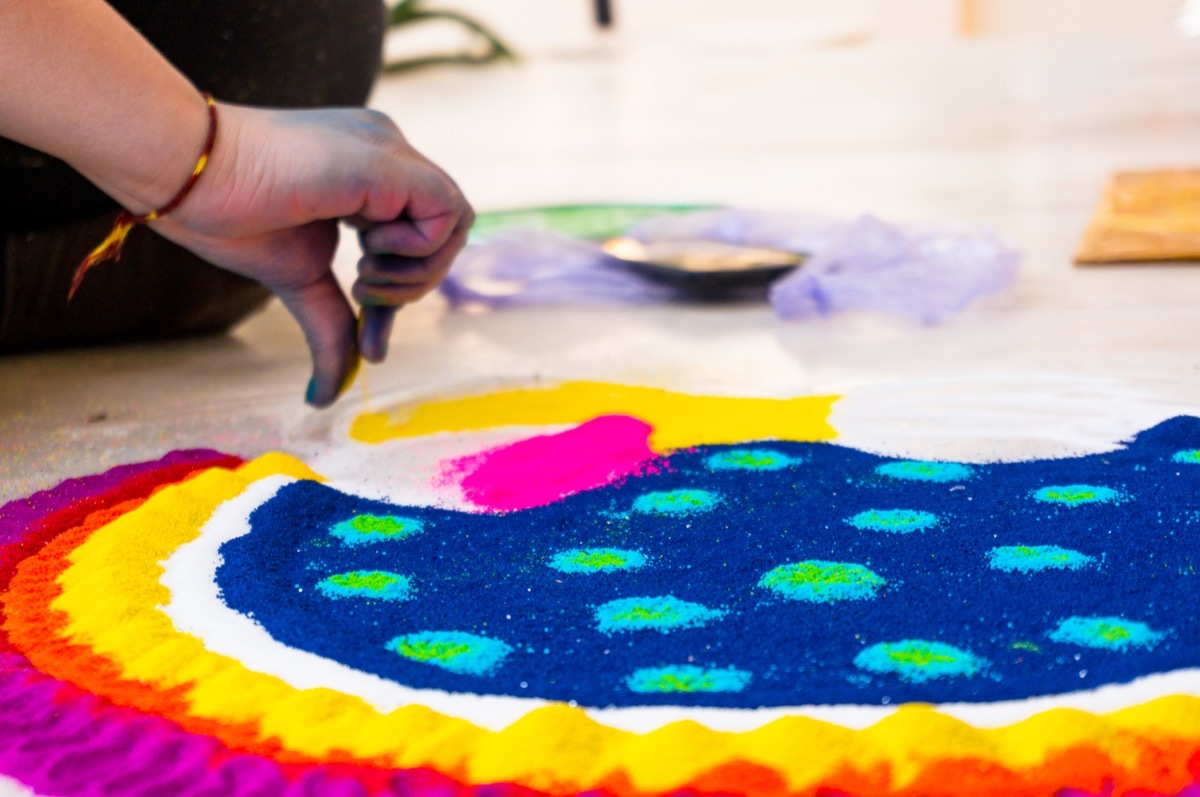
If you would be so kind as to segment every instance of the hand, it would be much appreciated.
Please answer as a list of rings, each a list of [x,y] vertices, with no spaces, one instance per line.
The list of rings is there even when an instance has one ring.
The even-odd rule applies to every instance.
[[[220,104],[218,135],[209,166],[180,208],[152,224],[158,232],[214,264],[256,280],[275,292],[302,327],[313,355],[313,373],[305,400],[317,407],[332,405],[358,366],[359,351],[370,363],[383,361],[395,311],[429,292],[442,280],[464,243],[475,215],[451,178],[412,148],[392,121],[380,113],[358,109],[280,111]],[[361,325],[330,270],[341,219],[358,228],[364,252],[351,294],[362,306]]]

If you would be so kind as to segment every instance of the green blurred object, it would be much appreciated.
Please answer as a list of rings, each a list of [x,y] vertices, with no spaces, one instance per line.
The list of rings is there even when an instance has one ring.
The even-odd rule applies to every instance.
[[[451,10],[426,8],[423,0],[402,0],[388,10],[388,29],[395,29],[403,26],[430,20],[446,20],[457,23],[475,34],[484,48],[478,52],[466,51],[392,61],[385,64],[384,69],[385,73],[396,73],[434,66],[453,64],[480,65],[500,60],[516,60],[516,55],[498,36],[485,26],[465,14]]]
[[[471,241],[478,244],[500,233],[516,229],[529,229],[557,233],[580,239],[602,240],[622,235],[639,222],[649,217],[672,213],[685,213],[713,209],[710,205],[614,204],[586,204],[553,206],[496,211],[479,214],[471,233]]]

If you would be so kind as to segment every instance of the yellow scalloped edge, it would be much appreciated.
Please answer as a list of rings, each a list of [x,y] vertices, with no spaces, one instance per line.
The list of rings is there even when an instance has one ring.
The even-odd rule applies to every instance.
[[[113,660],[127,676],[165,690],[183,686],[196,717],[234,723],[259,722],[263,739],[277,738],[285,748],[317,759],[341,752],[401,767],[430,767],[474,783],[510,782],[557,793],[583,791],[617,779],[644,793],[677,789],[726,764],[745,761],[778,771],[791,791],[803,790],[840,771],[886,768],[893,789],[910,784],[932,762],[973,759],[1019,771],[1038,766],[1057,751],[1083,746],[1131,771],[1145,765],[1166,743],[1200,739],[1200,698],[1169,696],[1103,716],[1059,708],[1000,729],[979,729],[922,705],[904,706],[874,726],[858,731],[801,716],[783,718],[756,730],[739,733],[715,732],[691,720],[639,735],[606,726],[563,704],[535,710],[501,732],[493,732],[422,706],[407,706],[384,716],[359,699],[329,690],[297,690],[275,677],[247,670],[236,660],[208,652],[197,638],[178,632],[158,606],[169,603],[169,591],[159,583],[162,562],[179,546],[195,539],[214,510],[258,479],[277,474],[314,478],[304,464],[283,455],[267,455],[235,471],[210,470],[188,482],[162,490],[141,507],[98,530],[70,555],[71,566],[58,580],[64,591],[53,607],[69,615],[68,637]]]

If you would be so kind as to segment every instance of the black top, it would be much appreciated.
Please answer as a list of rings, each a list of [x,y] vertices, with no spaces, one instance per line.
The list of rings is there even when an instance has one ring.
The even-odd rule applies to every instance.
[[[363,105],[380,69],[385,16],[382,0],[112,0],[111,4],[200,89],[214,94],[218,100],[263,106],[296,108]],[[38,229],[100,216],[117,208],[116,204],[63,162],[0,137],[0,232]]]

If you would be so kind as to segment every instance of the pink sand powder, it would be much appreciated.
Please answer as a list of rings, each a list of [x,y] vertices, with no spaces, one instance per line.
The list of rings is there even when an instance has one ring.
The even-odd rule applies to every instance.
[[[546,505],[572,494],[604,486],[655,467],[658,457],[647,445],[653,427],[636,418],[616,415],[596,418],[566,432],[535,437],[449,462],[444,471],[449,480],[458,482],[468,503],[487,511],[506,512]]]

